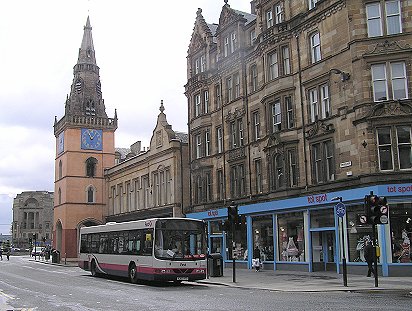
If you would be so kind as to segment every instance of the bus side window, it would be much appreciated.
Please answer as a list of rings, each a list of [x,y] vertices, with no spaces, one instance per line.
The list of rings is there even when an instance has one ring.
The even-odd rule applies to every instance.
[[[88,235],[84,234],[81,236],[81,240],[80,253],[86,253],[88,252],[87,243],[87,236]]]
[[[153,239],[153,230],[148,230],[144,232],[142,236],[143,244],[143,248],[142,255],[150,256],[152,255]]]

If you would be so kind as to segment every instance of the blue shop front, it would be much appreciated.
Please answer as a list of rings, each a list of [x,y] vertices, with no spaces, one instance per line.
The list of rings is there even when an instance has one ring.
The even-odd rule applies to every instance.
[[[300,197],[239,206],[238,213],[245,216],[246,224],[235,238],[235,244],[233,248],[222,223],[227,219],[227,207],[203,212],[187,214],[187,217],[205,220],[208,225],[208,244],[210,253],[221,253],[227,265],[231,264],[234,255],[238,267],[251,268],[253,249],[259,248],[264,269],[302,271],[332,271],[342,273],[342,254],[344,254],[347,262],[347,270],[349,274],[366,274],[367,270],[363,251],[366,240],[372,240],[372,226],[359,222],[359,216],[364,214],[364,197],[370,193],[387,198],[389,207],[389,223],[384,225],[377,225],[376,239],[379,253],[378,264],[379,274],[385,276],[412,276],[412,257],[410,243],[412,236],[412,184],[387,184],[316,194]],[[336,209],[337,202],[331,199],[341,197],[345,207],[344,214]]]

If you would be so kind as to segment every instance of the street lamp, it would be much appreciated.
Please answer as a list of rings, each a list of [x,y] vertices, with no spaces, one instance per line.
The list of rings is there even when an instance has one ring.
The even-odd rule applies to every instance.
[[[339,74],[341,75],[341,81],[344,82],[349,80],[350,78],[350,74],[342,71],[338,69],[332,68],[331,70],[330,68],[330,73]]]
[[[347,268],[346,263],[345,248],[344,235],[343,218],[345,214],[346,210],[346,208],[342,201],[343,197],[333,197],[330,201],[335,201],[339,200],[339,202],[335,207],[336,212],[337,216],[341,219],[341,230],[342,250],[342,259],[343,277],[343,281],[345,288],[347,285]]]

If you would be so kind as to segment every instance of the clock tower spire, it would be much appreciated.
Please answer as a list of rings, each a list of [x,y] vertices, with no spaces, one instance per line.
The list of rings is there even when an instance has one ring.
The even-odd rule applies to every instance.
[[[73,80],[70,91],[65,103],[65,115],[59,120],[55,119],[54,126],[54,134],[56,138],[55,177],[54,226],[53,246],[68,258],[76,259],[79,227],[104,223],[105,197],[104,169],[114,166],[115,160],[114,134],[117,127],[117,112],[112,119],[107,116],[104,102],[102,95],[99,71],[96,61],[90,18],[87,18],[77,61],[73,69]]]

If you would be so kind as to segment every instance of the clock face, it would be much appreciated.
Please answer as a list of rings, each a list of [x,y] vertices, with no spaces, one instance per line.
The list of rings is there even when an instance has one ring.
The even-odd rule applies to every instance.
[[[82,129],[81,132],[81,149],[88,150],[102,150],[102,130],[90,129]]]
[[[63,132],[61,133],[60,133],[58,137],[58,141],[57,144],[58,142],[57,150],[58,154],[61,154],[64,150],[64,132]]]

